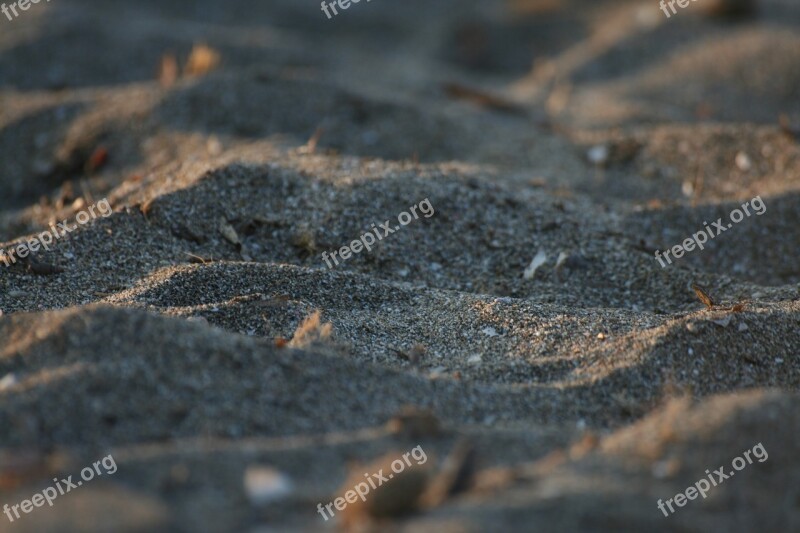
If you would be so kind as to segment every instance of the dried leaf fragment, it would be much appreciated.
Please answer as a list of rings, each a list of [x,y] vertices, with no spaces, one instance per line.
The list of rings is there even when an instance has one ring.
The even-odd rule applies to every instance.
[[[715,304],[714,302],[705,290],[705,289],[695,283],[692,283],[691,286],[700,301],[704,303],[708,309],[712,309]]]
[[[450,97],[454,99],[464,100],[482,107],[496,111],[513,114],[526,114],[523,107],[511,101],[477,89],[472,88],[456,83],[446,83],[443,87],[446,94]]]
[[[195,44],[191,52],[183,73],[189,77],[203,76],[215,69],[219,65],[221,58],[220,54],[210,47],[204,44]]]
[[[322,323],[320,310],[315,312],[305,319],[296,330],[292,339],[288,344],[289,347],[296,348],[302,348],[318,342],[323,341],[329,338],[332,332],[332,323]]]
[[[179,69],[178,62],[174,54],[168,53],[162,56],[158,74],[158,80],[162,87],[168,88],[175,84],[179,76]]]
[[[140,211],[147,220],[148,216],[151,210],[156,198],[155,197],[145,201],[139,205]]]
[[[320,126],[315,131],[304,146],[300,148],[302,152],[308,154],[315,154],[317,146],[324,132],[324,128]]]
[[[212,259],[206,259],[200,256],[198,256],[188,252],[184,252],[189,257],[188,262],[194,264],[206,264],[212,261]]]
[[[93,174],[105,165],[108,160],[108,149],[103,146],[98,146],[91,154],[87,160],[85,166],[85,172],[88,174]]]
[[[781,114],[779,117],[779,125],[781,130],[785,135],[794,139],[800,139],[800,127],[793,126],[789,118],[786,114]]]

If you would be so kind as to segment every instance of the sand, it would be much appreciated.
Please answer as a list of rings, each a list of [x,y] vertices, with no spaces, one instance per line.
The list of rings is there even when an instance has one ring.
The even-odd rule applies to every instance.
[[[15,505],[109,454],[119,467],[12,522],[0,514],[0,531],[586,531],[791,531],[800,529],[800,397],[800,228],[800,9],[789,0],[750,2],[700,0],[667,20],[655,2],[566,0],[360,2],[328,21],[315,2],[136,2],[80,0],[36,4],[12,22],[0,19],[0,248],[9,249],[106,198],[115,210],[0,273],[0,505]],[[418,445],[429,460],[327,522],[316,510],[351,489],[353,479]],[[768,453],[666,518],[657,506],[760,443]],[[653,253],[673,247],[757,196],[767,206],[662,269]],[[435,213],[416,219],[331,269],[321,257],[346,245],[427,198]],[[708,309],[691,286],[703,286],[716,305]],[[545,260],[530,277],[523,274],[540,251]]]

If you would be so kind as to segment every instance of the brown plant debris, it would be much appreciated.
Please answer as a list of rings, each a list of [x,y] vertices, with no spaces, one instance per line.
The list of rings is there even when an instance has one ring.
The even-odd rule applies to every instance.
[[[332,332],[332,323],[321,323],[321,312],[315,311],[300,324],[294,334],[292,339],[287,345],[292,348],[301,348],[308,347],[319,342],[326,341],[330,336]]]
[[[216,50],[204,44],[195,44],[191,52],[183,73],[188,77],[196,77],[206,75],[217,67],[221,61],[221,56]]]
[[[712,309],[714,307],[715,303],[706,291],[706,290],[696,283],[692,283],[691,286],[698,298],[708,309]]]

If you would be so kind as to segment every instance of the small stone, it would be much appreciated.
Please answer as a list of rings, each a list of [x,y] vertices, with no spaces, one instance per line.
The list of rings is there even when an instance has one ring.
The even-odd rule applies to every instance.
[[[605,334],[601,332],[597,334],[597,339],[601,340],[605,340],[606,338]]]
[[[724,318],[716,320],[712,320],[712,322],[724,328],[726,328],[730,323],[732,319],[731,315],[728,315],[724,317]]]
[[[600,166],[604,165],[608,161],[610,153],[608,147],[604,145],[596,145],[589,149],[587,153],[587,158],[592,164]]]
[[[735,158],[735,162],[737,167],[740,171],[745,172],[749,171],[752,167],[752,163],[748,155],[743,152],[738,152]]]
[[[222,145],[218,138],[213,136],[206,142],[206,148],[209,155],[216,156],[222,153],[223,149]]]
[[[738,331],[741,332],[748,330],[749,328],[745,322],[740,322],[738,325]]]
[[[482,361],[482,357],[479,353],[474,355],[470,356],[467,361],[470,364],[480,364]]]
[[[572,254],[567,257],[564,263],[563,267],[570,270],[587,270],[591,266],[591,262],[581,255],[576,254]]]
[[[252,465],[247,468],[244,475],[244,487],[247,495],[253,505],[261,505],[278,500],[283,499],[292,492],[292,484],[288,477],[272,468],[263,466]]]
[[[9,373],[0,380],[0,391],[4,391],[16,385],[18,381],[14,373]]]
[[[447,369],[443,366],[439,366],[434,368],[430,371],[429,376],[431,379],[435,379],[440,377],[445,374],[445,373]]]
[[[240,241],[237,233],[233,227],[223,218],[220,218],[219,223],[219,231],[222,236],[232,244],[239,245]]]
[[[498,336],[498,334],[495,328],[493,327],[486,327],[481,330],[481,332],[490,337],[494,337]]]

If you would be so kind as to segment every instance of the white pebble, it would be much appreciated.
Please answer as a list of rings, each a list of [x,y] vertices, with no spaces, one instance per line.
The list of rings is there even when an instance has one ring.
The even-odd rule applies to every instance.
[[[289,478],[276,470],[272,468],[263,466],[250,466],[245,470],[244,481],[245,492],[253,505],[261,505],[284,498],[292,493],[292,484]]]
[[[747,172],[752,168],[752,164],[750,159],[748,155],[743,152],[738,152],[735,158],[735,162],[738,169],[743,172]]]
[[[9,373],[0,380],[0,391],[3,391],[16,385],[17,381],[15,374]]]
[[[597,165],[601,165],[607,162],[609,155],[609,150],[607,146],[603,145],[596,145],[589,149],[587,153],[587,157],[589,161],[593,164]]]

